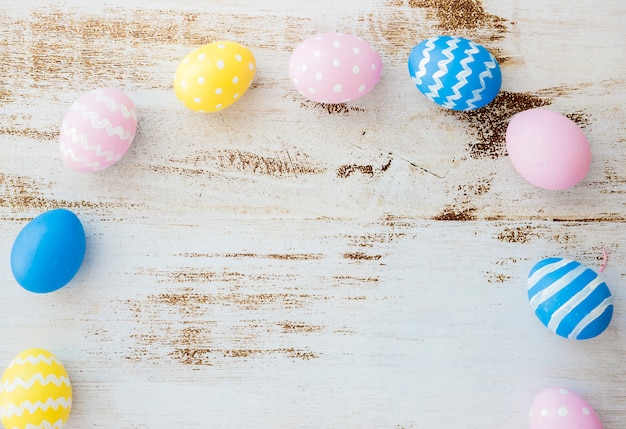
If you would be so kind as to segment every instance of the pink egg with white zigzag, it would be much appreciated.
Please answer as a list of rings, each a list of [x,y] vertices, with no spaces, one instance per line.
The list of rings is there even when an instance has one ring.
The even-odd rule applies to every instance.
[[[123,157],[130,147],[137,131],[137,118],[134,103],[125,93],[113,88],[98,88],[84,94],[74,102],[63,119],[60,135],[60,148],[62,158],[65,164],[76,171],[92,173],[102,170],[112,165]]]

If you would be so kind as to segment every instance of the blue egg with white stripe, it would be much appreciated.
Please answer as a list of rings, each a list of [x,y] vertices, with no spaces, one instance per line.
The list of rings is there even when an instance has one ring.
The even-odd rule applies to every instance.
[[[417,87],[424,95],[434,102],[442,106],[453,110],[464,111],[474,110],[483,107],[495,99],[501,87],[502,79],[500,67],[496,59],[486,48],[470,40],[464,38],[447,36],[439,36],[425,39],[413,48],[408,59],[408,68],[410,76]]]
[[[528,297],[531,307],[540,321],[551,331],[564,338],[582,340],[598,336],[609,326],[613,312],[612,296],[606,283],[601,280],[596,272],[576,261],[560,258],[547,258],[536,264],[529,273],[528,282]]]

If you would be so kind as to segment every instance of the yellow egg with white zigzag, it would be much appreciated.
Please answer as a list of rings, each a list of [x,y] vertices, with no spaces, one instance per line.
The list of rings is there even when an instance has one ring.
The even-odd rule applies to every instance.
[[[6,429],[61,429],[67,421],[70,413],[72,400],[72,391],[70,381],[67,373],[63,366],[53,354],[46,350],[38,348],[32,348],[22,352],[13,359],[5,371],[0,382],[0,420]]]

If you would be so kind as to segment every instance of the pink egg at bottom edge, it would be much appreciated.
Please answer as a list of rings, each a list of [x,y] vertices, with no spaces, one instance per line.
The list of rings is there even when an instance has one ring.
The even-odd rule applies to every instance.
[[[72,169],[82,172],[97,172],[110,166],[119,160],[127,152],[131,145],[137,129],[137,118],[134,103],[125,93],[113,88],[98,88],[82,95],[71,105],[62,122],[60,136],[60,149],[63,162]]]
[[[602,424],[595,411],[583,397],[576,393],[567,389],[556,387],[548,387],[537,394],[532,402],[529,419],[529,429],[602,429]]]
[[[360,98],[372,90],[381,77],[382,67],[381,58],[368,42],[354,35],[338,33],[323,33],[308,38],[297,46],[290,57],[289,68],[289,76],[295,88],[303,95],[313,101],[334,104],[346,102]]]
[[[575,186],[587,175],[591,162],[591,152],[588,140],[577,124],[565,116],[551,110],[540,108],[535,108],[518,113],[512,117],[506,131],[506,146],[509,157],[514,167],[522,177],[535,186],[549,190],[563,190]]]

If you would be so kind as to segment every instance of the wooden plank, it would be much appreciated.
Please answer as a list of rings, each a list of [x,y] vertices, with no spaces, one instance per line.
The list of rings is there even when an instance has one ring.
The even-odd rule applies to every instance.
[[[0,15],[0,225],[2,296],[0,367],[24,348],[39,346],[50,349],[63,361],[74,384],[75,403],[67,428],[220,427],[524,428],[532,396],[548,384],[564,385],[586,396],[608,429],[623,426],[624,374],[620,367],[624,349],[623,239],[626,143],[624,100],[626,92],[623,18],[626,7],[619,2],[535,0],[519,3],[490,1],[370,0],[286,2],[105,1],[99,4],[26,0],[5,5]],[[607,332],[593,341],[567,342],[551,334],[533,317],[525,296],[525,276],[536,261],[551,254],[576,259],[594,268],[601,265],[602,247],[610,255],[604,276],[615,297],[615,317]],[[405,70],[409,50],[424,37],[442,33],[471,37],[491,49],[502,62],[504,91],[492,105],[473,113],[451,113],[438,108],[418,93]],[[518,176],[507,157],[502,136],[513,113],[542,104],[568,115],[582,127],[592,144],[593,162],[588,177],[571,191],[551,192],[535,189]],[[347,105],[329,106],[304,100],[292,87],[286,72],[292,47],[313,33],[342,30],[366,38],[384,59],[383,79],[367,97]],[[140,128],[131,150],[118,164],[96,175],[79,174],[63,167],[58,150],[58,128],[69,105],[83,92],[105,84],[123,89],[137,104]],[[89,239],[86,260],[72,284],[52,294],[37,297],[18,287],[7,263],[13,239],[27,220],[53,207],[70,207],[82,218]],[[251,89],[232,107],[216,115],[185,111],[172,92],[172,78],[178,62],[193,47],[224,37],[249,45],[257,58],[258,72]]]

